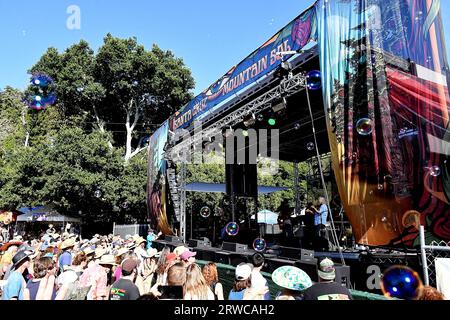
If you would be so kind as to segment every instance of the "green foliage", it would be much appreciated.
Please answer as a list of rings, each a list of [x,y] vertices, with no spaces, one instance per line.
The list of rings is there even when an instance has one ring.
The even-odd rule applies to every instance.
[[[22,98],[31,91],[31,87],[23,92],[8,87],[0,93],[0,208],[14,209],[45,204],[54,204],[60,212],[83,216],[87,222],[123,222],[145,221],[147,213],[146,203],[147,157],[145,152],[139,153],[128,161],[124,161],[125,147],[125,123],[135,106],[139,106],[139,124],[132,133],[134,146],[142,137],[150,135],[157,125],[147,126],[142,124],[158,124],[191,99],[194,81],[189,70],[179,58],[155,45],[149,50],[138,44],[136,38],[120,39],[108,34],[96,54],[86,41],[81,41],[60,52],[54,48],[49,48],[29,71],[46,73],[54,79],[57,103],[43,111],[29,110],[22,102]],[[101,197],[94,196],[97,189],[101,190]],[[29,136],[28,146],[24,145],[28,132]]]

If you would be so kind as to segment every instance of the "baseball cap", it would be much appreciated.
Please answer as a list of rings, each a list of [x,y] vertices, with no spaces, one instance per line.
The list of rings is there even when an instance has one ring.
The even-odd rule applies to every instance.
[[[124,260],[121,265],[122,269],[123,270],[127,272],[132,272],[138,265],[138,261],[134,259],[130,258],[128,258]]]
[[[179,246],[175,248],[173,252],[178,256],[182,256],[180,255],[182,254],[189,249],[184,246]]]
[[[247,280],[250,276],[252,272],[252,269],[249,264],[245,263],[240,263],[236,268],[235,272],[235,276],[237,280]]]
[[[187,261],[190,257],[192,257],[196,256],[196,254],[198,253],[194,252],[188,250],[184,252],[180,255],[180,259],[183,260]]]
[[[319,277],[325,280],[334,280],[335,278],[335,271],[334,264],[332,260],[328,258],[324,258],[321,262],[320,261],[318,273]]]

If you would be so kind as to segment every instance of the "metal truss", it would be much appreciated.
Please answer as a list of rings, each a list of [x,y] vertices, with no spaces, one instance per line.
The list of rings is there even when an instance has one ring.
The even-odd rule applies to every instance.
[[[272,102],[282,98],[291,96],[301,90],[305,89],[307,83],[306,76],[303,72],[298,74],[289,76],[281,81],[279,85],[262,95],[227,115],[224,116],[216,121],[212,120],[208,120],[212,124],[204,128],[197,133],[194,127],[194,133],[192,136],[184,135],[181,142],[172,147],[172,151],[166,154],[180,154],[181,151],[190,149],[191,145],[196,145],[209,138],[222,133],[223,128],[235,125],[244,121],[245,118],[253,114],[256,115],[270,108]],[[219,118],[222,114],[218,114],[215,118]]]

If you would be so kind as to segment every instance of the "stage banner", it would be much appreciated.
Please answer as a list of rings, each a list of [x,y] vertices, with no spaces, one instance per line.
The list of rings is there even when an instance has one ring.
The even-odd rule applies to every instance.
[[[206,115],[219,111],[230,99],[235,98],[237,93],[255,83],[257,80],[278,68],[282,62],[281,57],[276,54],[277,52],[294,51],[300,50],[316,40],[316,22],[314,6],[312,6],[285,27],[240,63],[229,70],[226,74],[186,105],[172,117],[170,129],[174,131],[177,129],[185,129],[189,127],[194,120],[201,121]]]
[[[375,246],[415,246],[419,244],[418,233],[419,225],[425,225],[427,241],[450,239],[450,171],[449,97],[447,83],[448,64],[440,12],[441,2],[436,0],[372,0],[368,1],[350,0],[319,0],[315,6],[317,22],[323,95],[333,167],[341,199],[358,243]]]
[[[167,195],[168,187],[166,181],[167,162],[164,158],[164,147],[167,143],[168,137],[169,122],[167,119],[162,126],[150,137],[148,152],[148,164],[147,203],[149,212],[149,216],[152,228],[160,231],[167,235],[172,235],[173,233],[168,221],[167,212]]]

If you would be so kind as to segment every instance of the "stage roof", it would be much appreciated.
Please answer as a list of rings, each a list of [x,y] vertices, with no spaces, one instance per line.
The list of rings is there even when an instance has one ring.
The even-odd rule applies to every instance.
[[[186,191],[199,192],[227,193],[226,192],[226,185],[224,184],[204,183],[198,182],[194,182],[196,183],[187,184],[186,187]],[[261,194],[270,194],[276,192],[287,190],[290,189],[286,187],[264,186],[258,186],[258,193]]]

